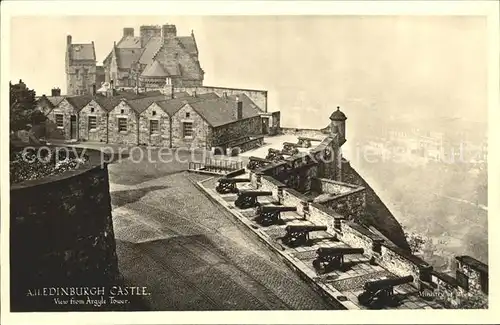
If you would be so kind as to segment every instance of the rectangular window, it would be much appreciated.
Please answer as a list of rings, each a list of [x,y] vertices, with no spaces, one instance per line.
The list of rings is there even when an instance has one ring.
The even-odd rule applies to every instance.
[[[125,118],[118,118],[118,129],[120,132],[125,131],[127,131],[127,119]]]
[[[64,126],[64,115],[62,114],[55,114],[56,126],[59,128],[63,128]]]
[[[192,137],[193,135],[193,123],[189,122],[184,122],[183,125],[183,136],[186,137]]]
[[[154,134],[159,133],[159,121],[157,120],[150,120],[150,134]]]
[[[88,124],[89,130],[95,130],[97,127],[97,117],[95,116],[89,116]]]

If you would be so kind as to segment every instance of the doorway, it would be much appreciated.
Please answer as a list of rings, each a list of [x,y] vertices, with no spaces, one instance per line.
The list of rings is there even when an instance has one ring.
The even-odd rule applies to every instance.
[[[77,120],[76,115],[71,115],[70,120],[70,133],[71,139],[77,139]]]

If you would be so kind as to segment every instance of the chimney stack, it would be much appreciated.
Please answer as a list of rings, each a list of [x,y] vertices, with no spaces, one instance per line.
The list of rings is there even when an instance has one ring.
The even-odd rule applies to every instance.
[[[96,84],[93,84],[92,87],[92,96],[96,96]]]
[[[58,88],[52,88],[51,91],[51,96],[60,96],[60,89]]]
[[[196,90],[193,90],[193,97],[197,97],[197,93]]]
[[[241,120],[243,117],[243,104],[241,100],[240,100],[238,96],[236,96],[237,112],[237,120]]]
[[[67,46],[71,45],[72,43],[72,36],[71,35],[67,35]]]
[[[123,37],[134,37],[134,28],[123,28]]]

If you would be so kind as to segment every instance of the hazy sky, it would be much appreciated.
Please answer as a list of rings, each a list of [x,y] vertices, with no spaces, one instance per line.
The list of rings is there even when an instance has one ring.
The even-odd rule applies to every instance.
[[[66,35],[71,33],[74,43],[95,43],[98,63],[108,54],[114,41],[120,41],[123,27],[134,27],[137,36],[140,25],[172,23],[176,25],[178,35],[189,35],[193,29],[198,46],[200,63],[205,71],[205,85],[269,90],[269,110],[282,110],[282,126],[319,128],[327,125],[329,113],[339,104],[350,118],[366,116],[367,111],[376,109],[382,114],[405,115],[420,112],[423,116],[443,115],[456,115],[485,121],[487,114],[487,45],[486,20],[480,17],[343,16],[198,16],[170,17],[166,16],[114,17],[101,16],[45,17],[12,17],[11,32],[11,80],[16,81],[21,78],[40,95],[44,93],[49,94],[52,87],[57,86],[66,91],[64,62]]]

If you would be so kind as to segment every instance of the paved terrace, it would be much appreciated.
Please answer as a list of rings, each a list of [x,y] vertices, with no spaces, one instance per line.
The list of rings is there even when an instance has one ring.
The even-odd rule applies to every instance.
[[[215,191],[218,177],[212,177],[198,183],[201,188],[212,198],[228,210],[234,217],[242,222],[247,226],[263,241],[278,254],[304,278],[336,305],[341,304],[338,308],[353,309],[368,309],[359,304],[357,297],[363,290],[364,282],[398,277],[380,266],[370,264],[368,256],[360,254],[352,255],[345,255],[345,261],[352,265],[349,269],[342,271],[334,271],[321,275],[316,272],[312,265],[318,247],[351,247],[335,238],[332,234],[322,231],[311,232],[310,237],[313,242],[313,246],[290,248],[280,242],[280,237],[284,235],[286,225],[315,225],[310,221],[305,220],[297,212],[282,212],[281,215],[286,224],[264,227],[253,221],[255,213],[253,208],[247,209],[239,209],[234,206],[234,202],[237,198],[237,194],[220,194]],[[420,295],[417,288],[409,284],[405,284],[394,287],[394,293],[401,301],[401,305],[388,309],[438,309],[443,308],[439,303],[424,300]],[[259,202],[263,205],[276,205],[271,196],[259,197]],[[252,189],[250,183],[238,183],[238,189]],[[248,173],[237,178],[249,178]]]

